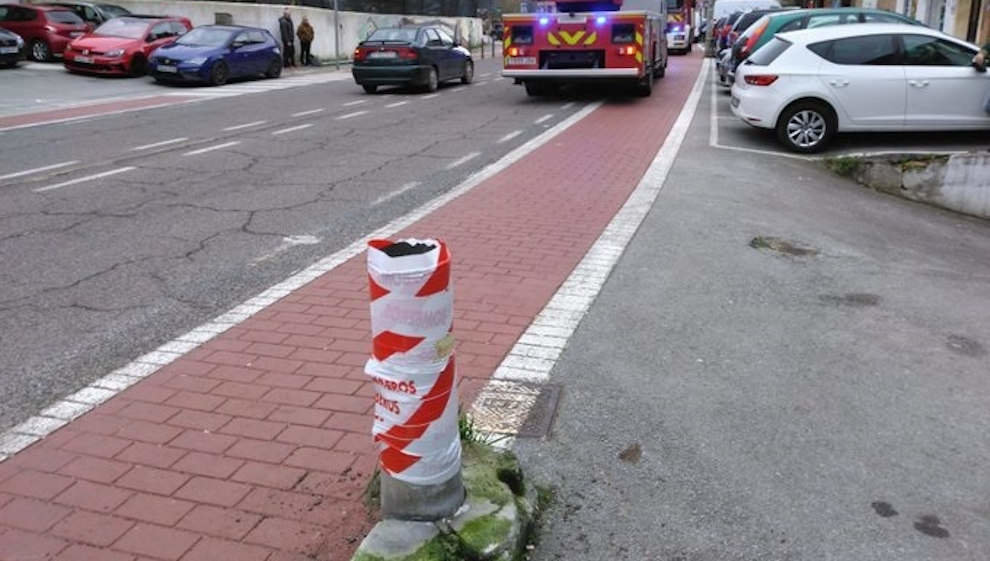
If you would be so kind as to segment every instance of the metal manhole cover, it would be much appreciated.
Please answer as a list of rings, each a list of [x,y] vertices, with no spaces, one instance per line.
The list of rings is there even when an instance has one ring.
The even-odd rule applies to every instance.
[[[500,434],[507,434],[523,437],[540,438],[548,435],[552,426],[560,396],[561,387],[557,385],[547,385],[501,380],[492,380],[486,385],[477,398],[472,409],[472,415],[476,428],[481,431]]]

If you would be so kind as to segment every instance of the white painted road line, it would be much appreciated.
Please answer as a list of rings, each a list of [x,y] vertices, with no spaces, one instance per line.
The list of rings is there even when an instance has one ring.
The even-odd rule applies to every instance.
[[[130,150],[135,151],[141,151],[150,149],[182,142],[189,140],[187,137],[180,137],[135,147]]]
[[[401,106],[410,103],[407,101],[399,101],[401,102],[397,102],[385,105],[385,108],[393,108]]]
[[[544,122],[553,118],[555,116],[552,114],[548,114],[542,116],[534,121],[534,124],[540,124]]]
[[[486,78],[490,76],[491,75],[490,71],[489,73],[484,73],[479,75],[480,78]]]
[[[268,122],[265,120],[256,121],[237,125],[227,127],[221,130],[226,131],[233,131],[253,127],[262,125]]]
[[[369,100],[358,100],[354,101],[342,104],[343,107],[349,107],[358,105],[366,103]]]
[[[197,155],[213,151],[222,149],[240,144],[240,141],[233,141],[225,143],[191,151],[183,154],[183,156],[190,156]]]
[[[574,102],[568,102],[561,107],[561,110],[565,110],[570,109],[573,105],[574,107]]]
[[[8,174],[0,176],[0,180],[10,179],[27,175],[61,168],[80,163],[77,161],[68,161],[66,162],[58,163],[22,171]]]
[[[419,99],[425,100],[435,98],[439,96],[441,94],[437,93],[433,93],[422,97]]]
[[[336,118],[336,120],[344,120],[363,115],[369,113],[369,111],[365,110],[363,111],[359,111],[342,115]]]
[[[398,196],[407,191],[419,186],[421,183],[417,181],[413,181],[403,185],[399,188],[389,193],[378,198],[370,204],[373,207],[379,205]]]
[[[318,108],[299,112],[291,114],[292,117],[299,117],[318,113],[323,112],[326,108]]]
[[[448,164],[445,168],[447,170],[451,170],[462,165],[467,162],[479,156],[480,156],[481,152],[472,152]]]
[[[76,184],[97,179],[99,179],[115,175],[136,169],[135,165],[125,167],[75,179],[52,185],[32,190],[37,193],[45,192]]]
[[[496,144],[500,144],[508,141],[522,134],[523,130],[516,130],[507,134],[498,140]]]
[[[305,124],[299,125],[271,132],[272,135],[280,135],[296,131],[305,129],[313,126],[312,122]]]

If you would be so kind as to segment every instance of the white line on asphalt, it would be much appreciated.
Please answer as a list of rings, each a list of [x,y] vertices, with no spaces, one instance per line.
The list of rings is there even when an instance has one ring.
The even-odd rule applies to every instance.
[[[486,78],[490,76],[491,75],[490,71],[489,73],[484,73],[479,75],[480,78]]]
[[[718,145],[718,136],[719,132],[718,128],[717,111],[717,89],[714,83],[714,70],[712,73],[712,82],[710,86],[711,90],[710,111],[710,135],[709,142],[710,146],[714,147]]]
[[[264,120],[260,120],[256,121],[227,127],[222,129],[224,131],[233,131],[253,127],[263,125],[269,121]]]
[[[524,132],[521,130],[516,130],[507,134],[498,140],[496,144],[500,144],[508,141],[518,136]]]
[[[378,198],[371,203],[372,207],[379,205],[398,196],[407,191],[415,188],[421,184],[419,181],[413,181],[403,185],[397,189]]]
[[[439,96],[441,94],[437,93],[433,93],[433,94],[426,95],[420,98],[420,99],[425,100],[435,98]]]
[[[481,86],[486,85],[492,83],[491,81],[480,81],[472,84],[472,85],[477,86]]]
[[[270,134],[275,135],[280,135],[296,131],[305,129],[313,126],[313,123],[308,123],[274,131]]]
[[[240,144],[240,141],[233,141],[225,143],[191,151],[183,154],[183,156],[190,156],[197,155],[221,149]]]
[[[568,102],[561,107],[561,110],[566,110],[571,108],[574,104],[574,102]]]
[[[40,188],[32,190],[37,193],[49,191],[76,184],[115,175],[136,169],[136,166],[129,166],[91,175]]]
[[[446,91],[453,93],[461,91],[465,89],[465,87],[463,86],[457,86]]]
[[[130,150],[134,151],[141,151],[182,142],[183,142],[189,139],[186,137],[180,137],[135,147]]]
[[[363,104],[367,102],[367,100],[358,100],[354,101],[342,104],[343,107],[348,107]]]
[[[291,248],[301,245],[314,245],[320,243],[321,239],[315,236],[304,234],[284,237],[281,243],[273,250],[257,258],[252,262],[256,264],[264,262]]]
[[[548,114],[542,116],[534,121],[534,124],[540,124],[548,120],[552,119],[554,115],[552,114]]]
[[[452,162],[445,166],[445,170],[451,170],[479,156],[480,156],[481,152],[472,152]]]
[[[506,356],[481,392],[498,393],[500,386],[514,382],[545,382],[571,337],[597,297],[615,266],[653,206],[665,182],[687,133],[704,90],[710,60],[706,59],[686,102],[656,156],[636,187],[596,241]],[[533,401],[520,401],[519,405],[525,409],[532,407]],[[498,446],[508,447],[512,444],[503,440]],[[527,415],[517,415],[521,422]]]
[[[0,176],[0,180],[5,180],[32,174],[61,168],[80,163],[77,161],[68,161],[66,162],[58,163],[22,171],[8,174]]]
[[[385,108],[393,108],[401,106],[406,104],[410,102],[406,101],[399,101],[401,102],[397,102],[385,105]]]
[[[77,121],[88,120],[92,120],[102,117],[111,116],[139,111],[143,111],[172,106],[179,102],[167,103],[156,104],[148,106],[125,109],[94,114],[48,120],[0,128],[1,132],[54,124],[73,123]]]
[[[299,117],[314,114],[321,112],[325,110],[325,108],[317,108],[309,110],[298,112],[291,115],[293,117]]]
[[[209,341],[299,288],[366,251],[368,241],[389,238],[473,189],[525,157],[592,113],[601,106],[602,101],[586,104],[582,109],[470,176],[458,186],[372,232],[224,313],[125,365],[79,391],[53,403],[38,414],[42,417],[71,421],[122,391],[121,386],[134,383],[149,376],[204,343]],[[50,433],[22,432],[15,427],[0,434],[0,462],[6,460]]]
[[[336,118],[336,120],[344,120],[363,115],[369,113],[369,111],[365,110],[363,111],[359,111],[342,115]]]

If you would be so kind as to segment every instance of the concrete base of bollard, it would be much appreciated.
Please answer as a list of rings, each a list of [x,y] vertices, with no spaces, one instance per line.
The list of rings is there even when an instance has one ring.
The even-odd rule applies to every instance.
[[[381,511],[383,518],[416,521],[435,521],[453,516],[464,503],[465,491],[460,470],[456,475],[444,483],[426,486],[412,485],[399,481],[383,472],[380,483]]]

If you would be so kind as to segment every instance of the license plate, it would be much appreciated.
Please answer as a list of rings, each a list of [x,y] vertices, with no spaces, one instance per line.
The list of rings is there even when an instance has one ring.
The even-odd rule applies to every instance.
[[[0,47],[0,54],[11,54],[18,53],[18,49],[15,45],[15,47]]]
[[[175,66],[165,65],[159,64],[156,69],[160,72],[173,73],[177,73],[177,69]]]
[[[79,63],[88,64],[92,64],[95,60],[91,57],[85,56],[76,56],[74,60],[75,62]]]
[[[737,108],[740,104],[740,99],[734,96],[733,95],[730,102],[732,107]]]
[[[74,31],[69,33],[70,37],[78,37],[83,35],[85,33],[82,31]]]
[[[508,57],[508,65],[536,65],[536,57]]]
[[[373,52],[368,55],[368,58],[375,59],[390,59],[397,58],[397,53],[393,51],[379,51],[377,52]]]

